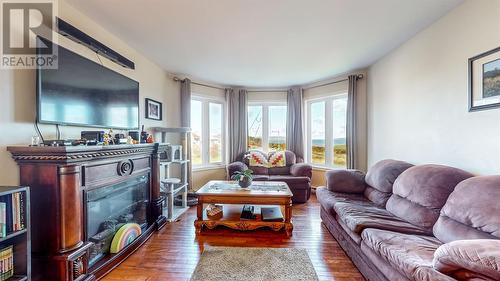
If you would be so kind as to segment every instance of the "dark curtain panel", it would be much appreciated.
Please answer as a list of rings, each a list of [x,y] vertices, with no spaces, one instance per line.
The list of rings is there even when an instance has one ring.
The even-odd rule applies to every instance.
[[[348,80],[348,93],[347,112],[346,129],[347,163],[347,169],[358,169],[357,160],[357,150],[356,146],[357,142],[357,129],[356,123],[357,107],[357,85],[358,75],[349,75]]]
[[[184,127],[191,127],[191,82],[190,80],[186,78],[181,83],[181,88],[180,92],[181,96],[181,126]]]
[[[237,160],[237,158],[247,150],[247,90],[243,89],[231,89],[229,88],[225,90],[226,94],[226,99],[228,106],[228,154],[229,152],[228,158],[229,162],[233,162]]]
[[[289,89],[287,93],[287,116],[286,137],[286,141],[287,149],[294,152],[298,158],[303,159],[304,155],[304,144],[303,121],[302,111],[303,107],[303,89],[299,87],[294,87]]]

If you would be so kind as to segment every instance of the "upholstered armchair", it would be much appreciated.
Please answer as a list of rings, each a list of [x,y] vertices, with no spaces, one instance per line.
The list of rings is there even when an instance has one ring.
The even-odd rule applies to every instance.
[[[285,166],[281,167],[270,167],[251,166],[249,160],[244,157],[246,153],[240,156],[236,162],[230,163],[227,167],[227,174],[229,179],[236,171],[243,171],[250,168],[253,171],[254,181],[282,181],[287,183],[293,194],[293,198],[292,199],[294,203],[305,203],[310,198],[311,190],[311,186],[312,168],[310,164],[303,163],[303,159],[298,157],[291,151],[285,150]],[[254,153],[260,153],[262,157],[267,159],[268,155],[266,153],[258,151],[254,151]]]

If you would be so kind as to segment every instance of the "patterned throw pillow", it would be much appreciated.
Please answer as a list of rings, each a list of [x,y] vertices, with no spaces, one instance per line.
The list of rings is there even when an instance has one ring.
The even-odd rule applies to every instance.
[[[285,151],[275,151],[269,153],[268,162],[268,167],[285,167],[286,165],[286,160]]]
[[[249,164],[250,166],[263,167],[268,167],[268,161],[264,153],[256,150],[252,151],[250,151]]]

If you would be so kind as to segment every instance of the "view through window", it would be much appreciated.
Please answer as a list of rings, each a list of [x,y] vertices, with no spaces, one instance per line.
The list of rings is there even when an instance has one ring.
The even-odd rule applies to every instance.
[[[279,103],[274,103],[270,104],[252,104],[248,106],[248,149],[256,149],[265,151],[284,150],[286,149],[286,129],[287,109],[286,105]]]
[[[309,162],[320,166],[337,167],[346,167],[346,127],[347,99],[347,95],[339,95],[331,97],[315,100],[307,102],[308,118],[307,122],[308,128],[308,154]]]
[[[222,163],[224,158],[224,151],[223,147],[224,143],[224,105],[222,102],[201,98],[193,98],[191,102],[191,125],[192,131],[191,135],[192,161],[193,165],[199,166]]]
[[[248,106],[248,149],[255,149],[262,150],[262,112],[262,106]]]
[[[191,143],[192,143],[191,147],[192,151],[191,150],[192,157],[191,162],[192,160],[193,165],[202,165],[202,102],[197,100],[191,100],[191,130],[192,128],[191,137]]]

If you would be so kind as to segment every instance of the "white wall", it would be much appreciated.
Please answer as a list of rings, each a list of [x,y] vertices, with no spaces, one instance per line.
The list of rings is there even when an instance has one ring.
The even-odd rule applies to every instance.
[[[420,33],[369,68],[368,79],[368,162],[369,166],[382,159],[393,158],[404,160],[417,164],[426,163],[438,163],[458,167],[479,174],[500,174],[500,108],[485,111],[468,113],[468,105],[467,59],[481,53],[500,46],[500,0],[469,0]]]
[[[140,125],[144,124],[146,128],[154,126],[180,126],[180,108],[179,85],[171,79],[167,73],[123,42],[105,30],[63,1],[59,1],[59,16],[70,23],[136,63],[136,70],[126,69],[104,58],[100,58],[106,66],[135,80],[140,82]],[[35,134],[33,123],[35,119],[35,72],[31,70],[0,70],[0,185],[16,185],[19,181],[18,167],[6,150],[7,145],[28,145],[31,141],[31,136]],[[163,102],[163,122],[144,119],[144,99],[147,97]],[[73,42],[64,37],[59,36],[59,44],[92,60],[97,61],[96,54],[83,46]],[[65,126],[61,128],[63,138],[79,138],[80,132],[85,128]],[[55,125],[41,125],[40,127],[46,139],[55,138]]]

